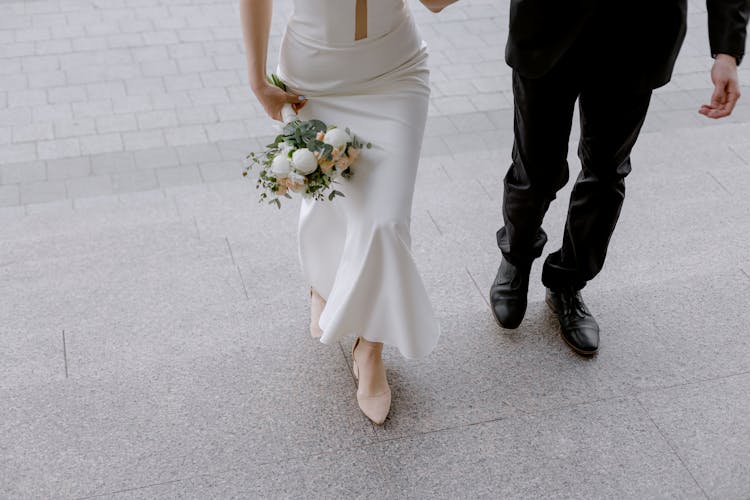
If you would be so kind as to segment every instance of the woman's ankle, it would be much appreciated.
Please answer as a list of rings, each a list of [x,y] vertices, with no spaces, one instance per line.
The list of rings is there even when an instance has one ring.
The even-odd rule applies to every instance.
[[[361,337],[358,347],[357,345],[358,350],[362,348],[364,353],[368,351],[372,354],[377,353],[379,356],[382,352],[383,348],[383,342],[371,342]]]

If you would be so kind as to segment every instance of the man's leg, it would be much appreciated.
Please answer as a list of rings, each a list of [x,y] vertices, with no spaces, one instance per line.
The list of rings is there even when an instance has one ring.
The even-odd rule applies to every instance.
[[[505,178],[503,210],[504,226],[497,232],[497,241],[504,258],[489,294],[496,320],[505,328],[517,328],[525,315],[529,272],[533,260],[540,256],[547,237],[541,227],[544,216],[557,191],[568,181],[567,151],[573,112],[578,92],[576,70],[565,57],[550,73],[540,78],[528,79],[514,72],[513,77],[514,103],[514,133],[513,162]]]
[[[563,337],[573,349],[582,354],[591,354],[598,349],[598,326],[580,297],[579,290],[602,269],[610,239],[618,219],[625,196],[625,178],[631,171],[630,155],[647,113],[651,92],[629,93],[621,91],[606,93],[599,89],[586,89],[581,92],[579,103],[581,119],[581,137],[579,148],[582,169],[571,195],[562,248],[547,257],[543,270],[542,281],[549,290],[548,303],[559,315]]]

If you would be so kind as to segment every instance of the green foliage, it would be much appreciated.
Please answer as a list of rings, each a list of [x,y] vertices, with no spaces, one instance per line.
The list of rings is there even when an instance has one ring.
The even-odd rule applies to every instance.
[[[270,75],[267,75],[267,79],[270,84],[275,86],[286,92],[287,92],[287,87],[285,83],[275,74],[271,73]]]

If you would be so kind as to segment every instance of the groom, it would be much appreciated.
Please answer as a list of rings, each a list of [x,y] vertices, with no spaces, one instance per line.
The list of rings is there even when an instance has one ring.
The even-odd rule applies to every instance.
[[[599,327],[581,298],[580,290],[602,269],[610,238],[615,227],[625,195],[625,178],[631,170],[630,155],[646,115],[652,90],[668,83],[686,31],[687,0],[511,0],[509,35],[505,58],[513,70],[513,87],[515,107],[513,161],[504,181],[503,226],[496,235],[503,258],[490,293],[494,315],[503,328],[518,328],[526,311],[530,268],[534,259],[540,256],[548,237],[541,228],[543,217],[555,195],[568,181],[567,153],[575,102],[579,103],[581,131],[578,154],[583,167],[572,191],[561,248],[546,257],[541,278],[547,289],[546,302],[558,318],[563,339],[577,353],[590,356],[598,351]],[[736,69],[744,53],[750,0],[707,0],[710,49],[715,60],[711,76],[715,87],[711,102],[699,111],[712,119],[729,115],[740,95]]]

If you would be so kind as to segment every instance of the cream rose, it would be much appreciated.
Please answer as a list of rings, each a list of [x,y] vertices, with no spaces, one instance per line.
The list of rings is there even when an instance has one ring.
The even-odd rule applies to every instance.
[[[323,141],[326,144],[331,145],[335,149],[341,149],[345,148],[348,143],[351,142],[351,137],[345,131],[338,128],[334,128],[326,132]]]
[[[290,174],[291,170],[291,166],[288,158],[285,153],[275,156],[272,162],[270,172],[277,178],[285,178]]]
[[[292,166],[294,170],[303,175],[307,175],[313,173],[318,167],[317,161],[313,153],[308,148],[302,148],[294,152],[292,156]]]

